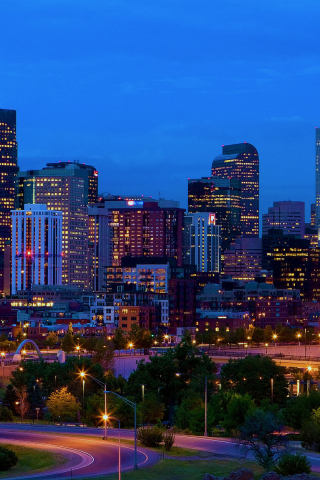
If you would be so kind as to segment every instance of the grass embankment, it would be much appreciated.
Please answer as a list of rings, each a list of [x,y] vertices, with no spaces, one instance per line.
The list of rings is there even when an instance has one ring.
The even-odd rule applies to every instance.
[[[36,449],[13,444],[5,444],[1,443],[0,445],[10,449],[16,453],[19,459],[18,463],[8,471],[0,472],[0,479],[13,477],[16,476],[23,476],[24,474],[39,473],[45,470],[62,465],[67,461],[63,455],[54,453],[49,451],[40,450]]]
[[[205,473],[209,473],[216,476],[227,476],[233,471],[239,468],[244,467],[252,469],[257,480],[263,473],[263,469],[257,463],[240,460],[184,460],[178,460],[166,459],[151,467],[142,468],[137,471],[122,472],[122,480],[202,480]],[[108,480],[118,480],[118,473],[107,476]],[[81,480],[93,480],[93,477],[88,477]],[[94,477],[98,480],[106,477]]]

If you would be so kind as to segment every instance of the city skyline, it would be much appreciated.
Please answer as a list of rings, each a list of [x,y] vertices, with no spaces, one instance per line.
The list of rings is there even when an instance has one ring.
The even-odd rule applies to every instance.
[[[29,4],[19,1],[3,6],[2,40],[11,38],[1,56],[0,105],[4,108],[15,108],[18,114],[19,167],[26,171],[30,164],[36,169],[51,161],[79,160],[96,166],[101,173],[101,184],[112,193],[142,194],[178,199],[184,209],[187,204],[187,178],[198,178],[209,173],[213,158],[221,152],[221,144],[251,142],[259,151],[261,187],[260,212],[264,213],[274,201],[293,200],[306,202],[306,217],[309,218],[309,204],[315,202],[315,163],[314,130],[319,121],[316,106],[320,59],[317,49],[317,16],[320,6],[309,0],[302,5],[296,1],[289,3],[272,1],[265,5],[235,0],[224,5],[175,1],[153,6],[140,0],[133,7],[128,1],[108,2],[96,1],[94,10],[87,0],[78,4],[69,0],[53,1],[45,5],[35,0]],[[13,37],[11,25],[16,25]]]

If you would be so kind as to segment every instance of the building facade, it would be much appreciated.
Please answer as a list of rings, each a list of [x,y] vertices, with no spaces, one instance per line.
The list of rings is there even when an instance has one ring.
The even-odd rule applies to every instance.
[[[259,157],[258,152],[254,146],[245,142],[245,143],[230,145],[224,145],[222,151],[222,155],[217,156],[213,161],[212,166],[212,177],[233,178],[241,180],[241,235],[245,237],[259,236]]]
[[[273,228],[283,230],[284,235],[295,235],[303,238],[305,234],[305,203],[298,201],[281,201],[273,203],[273,206],[268,208],[268,213],[262,215],[262,235],[268,235],[268,231]]]
[[[188,179],[188,213],[193,214],[203,212],[207,212],[214,213],[216,224],[221,226],[221,245],[222,251],[228,248],[234,239],[241,235],[241,182],[236,179],[209,177],[204,177],[200,179]]]
[[[63,260],[62,265],[62,284],[77,285],[81,289],[87,289],[90,285],[88,270],[88,211],[87,207],[89,199],[94,197],[96,189],[95,184],[91,185],[89,180],[93,167],[85,168],[82,164],[67,162],[60,162],[56,164],[49,164],[41,170],[32,170],[19,173],[17,181],[17,209],[23,209],[25,204],[46,204],[49,210],[60,210],[63,216],[62,237]]]
[[[0,200],[0,293],[4,293],[5,289],[5,283],[10,284],[10,255],[11,233],[11,210],[13,210],[15,205],[15,181],[18,173],[17,158],[16,123],[16,111],[12,110],[0,109]],[[9,259],[5,266],[5,258]],[[8,255],[5,255],[5,250],[8,250]],[[7,273],[8,278],[4,279]]]
[[[56,211],[48,210],[46,205],[37,204],[39,205],[26,205],[24,210],[12,210],[12,294],[22,290],[32,290],[33,285],[62,285],[62,211]]]
[[[185,216],[184,234],[185,244],[185,248],[184,263],[194,265],[197,267],[197,271],[202,272],[220,272],[221,268],[221,229],[220,225],[216,225],[216,218],[214,213],[205,212],[199,213],[189,214]]]
[[[184,214],[185,210],[178,207],[178,202],[162,200],[155,201],[143,200],[121,200],[117,201],[108,201],[103,204],[105,210],[108,214],[108,231],[103,240],[106,244],[108,261],[106,265],[115,266],[121,266],[121,260],[125,257],[163,257],[176,259],[177,265],[182,267],[183,253],[183,238],[182,240]]]
[[[231,245],[230,250],[224,251],[224,273],[226,276],[230,276],[235,280],[247,281],[254,280],[256,276],[258,276],[262,267],[262,240],[258,238],[239,238]]]
[[[316,128],[316,210],[315,214],[316,218],[315,223],[316,221],[316,229],[318,230],[318,234],[319,234],[320,226],[320,128]]]

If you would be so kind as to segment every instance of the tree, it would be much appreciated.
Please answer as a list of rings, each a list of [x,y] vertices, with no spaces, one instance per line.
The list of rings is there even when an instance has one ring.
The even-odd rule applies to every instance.
[[[264,341],[264,332],[260,327],[256,327],[254,330],[252,337],[252,341],[259,344],[258,345],[258,347],[260,343]]]
[[[113,339],[113,343],[115,350],[120,350],[125,348],[127,343],[123,332],[121,328],[117,328],[115,331],[114,337]]]
[[[100,364],[106,371],[111,369],[114,364],[114,350],[113,346],[111,342],[107,342],[105,338],[100,338],[96,340],[93,351],[94,353],[92,357],[92,362]]]
[[[312,412],[320,408],[320,392],[312,390],[309,395],[303,394],[297,397],[290,398],[282,412],[283,417],[286,425],[290,426],[295,429],[300,430],[304,424],[310,422],[311,418]]]
[[[63,420],[74,419],[75,415],[79,409],[80,405],[76,402],[76,398],[69,392],[67,387],[62,387],[62,388],[51,394],[47,401],[47,406],[51,414],[54,419],[60,418]]]
[[[243,359],[230,359],[227,364],[223,365],[221,369],[221,384],[224,389],[230,389],[242,395],[248,393],[258,406],[261,401],[267,397],[271,398],[271,379],[273,379],[273,401],[280,404],[285,404],[288,392],[287,387],[287,382],[285,376],[285,368],[276,364],[271,358],[259,355],[254,356],[248,356]]]
[[[278,418],[272,412],[265,412],[259,409],[257,409],[247,415],[244,423],[240,428],[240,433],[238,443],[243,449],[245,455],[250,451],[252,452],[259,463],[265,470],[271,470],[277,461],[284,452],[283,448],[286,444],[285,436],[281,434],[282,426]]]
[[[20,390],[16,389],[15,388],[15,392],[17,397],[16,405],[15,407],[18,414],[20,414],[22,420],[23,418],[24,420],[25,415],[28,411],[30,407],[28,400],[28,394],[26,386],[23,386]]]
[[[139,412],[141,416],[143,423],[151,424],[149,423],[155,423],[158,419],[162,420],[164,415],[165,408],[164,404],[159,402],[155,394],[149,394],[145,396],[144,401],[139,403]]]
[[[69,332],[69,329],[66,334],[65,334],[61,343],[62,350],[63,350],[67,353],[65,354],[70,354],[74,349],[75,346],[73,337],[72,333]]]
[[[242,426],[248,413],[254,410],[255,406],[254,402],[248,394],[243,395],[235,394],[231,399],[227,406],[227,411],[225,414],[222,424],[228,434],[232,434],[236,433],[238,429]]]
[[[217,367],[207,355],[199,355],[198,349],[191,344],[182,343],[176,347],[159,356],[149,357],[149,362],[147,363],[143,360],[139,362],[136,370],[132,372],[129,378],[125,389],[126,393],[133,396],[136,402],[140,401],[141,384],[146,385],[148,393],[160,394],[161,398],[169,412],[169,415],[172,420],[174,407],[177,401],[180,402],[184,395],[194,391],[204,399],[204,379],[207,375],[208,383],[208,399],[214,390],[212,381],[215,377]],[[176,372],[185,374],[177,378]]]
[[[272,342],[274,333],[273,332],[272,327],[269,325],[267,325],[264,330],[264,340],[269,343]]]
[[[7,407],[13,412],[16,410],[16,405],[17,397],[16,393],[12,384],[9,384],[6,389],[2,404]]]
[[[57,333],[52,331],[51,333],[50,331],[46,338],[44,344],[49,347],[54,347],[58,342],[59,341]]]

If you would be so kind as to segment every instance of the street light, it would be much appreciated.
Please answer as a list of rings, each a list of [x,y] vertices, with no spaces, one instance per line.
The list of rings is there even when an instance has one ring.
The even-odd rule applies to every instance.
[[[78,357],[80,360],[80,346],[78,346],[80,345],[76,346],[76,349],[78,353]]]
[[[105,391],[106,394],[113,394],[117,396],[134,409],[134,419],[135,439],[135,448],[134,465],[134,469],[137,470],[138,469],[137,464],[137,432],[136,413],[136,403],[130,401],[124,397],[120,395],[115,392],[109,391]]]
[[[121,438],[120,431],[121,433],[120,426],[120,420],[112,416],[106,415],[103,416],[103,417],[105,421],[105,425],[106,424],[108,419],[113,419],[117,421],[118,422],[119,438],[119,476],[119,480],[121,480]]]
[[[84,378],[85,374],[84,372],[81,372],[80,375],[82,377],[83,381],[83,403],[82,407],[83,423],[83,427],[84,425],[84,396],[85,382]]]
[[[204,436],[208,436],[207,431],[207,376],[205,377],[205,381],[203,382],[199,377],[192,374],[186,373],[176,373],[176,376],[180,377],[181,375],[185,375],[190,376],[196,378],[202,382],[200,383],[204,383],[205,387],[205,429]]]
[[[87,376],[89,377],[97,383],[102,387],[104,388],[104,398],[105,410],[103,418],[105,419],[105,435],[103,439],[107,440],[107,422],[105,418],[105,417],[109,416],[107,414],[107,405],[106,388],[106,384],[102,382],[96,378],[89,374],[82,371],[81,373],[80,371],[80,375],[83,379],[83,383],[84,381],[84,377]],[[84,383],[83,385],[83,393],[84,391]]]

